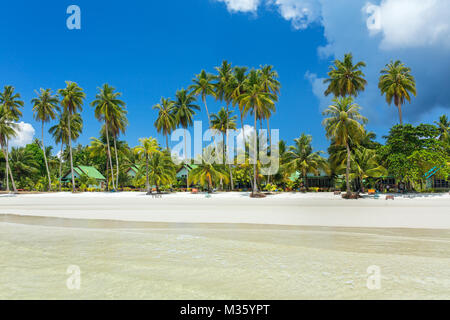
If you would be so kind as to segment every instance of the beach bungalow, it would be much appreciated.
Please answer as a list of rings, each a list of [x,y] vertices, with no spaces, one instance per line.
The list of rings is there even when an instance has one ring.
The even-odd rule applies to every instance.
[[[95,167],[89,166],[74,166],[74,179],[78,179],[83,176],[87,176],[88,177],[96,180],[98,182],[94,185],[89,185],[88,188],[102,189],[105,187],[106,183],[106,179]],[[61,179],[63,183],[68,183],[72,181],[72,178],[71,171],[70,171],[64,175]]]
[[[131,166],[131,167],[127,169],[125,173],[131,178],[135,178],[137,174],[140,169],[140,165],[135,165]]]
[[[189,172],[194,169],[198,167],[197,165],[193,164],[185,164],[177,171],[176,176],[176,178],[179,180],[185,180],[187,177]]]
[[[334,187],[334,183],[333,178],[327,175],[323,170],[319,170],[319,171],[317,175],[310,173],[307,174],[306,181],[306,187],[308,188],[312,188],[316,187],[321,188],[330,188]],[[296,171],[288,178],[292,181],[297,181],[298,179],[302,180],[302,177],[300,172]]]

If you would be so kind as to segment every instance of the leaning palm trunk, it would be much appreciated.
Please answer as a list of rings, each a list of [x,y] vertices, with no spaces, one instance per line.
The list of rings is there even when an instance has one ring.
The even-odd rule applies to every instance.
[[[269,145],[270,155],[272,158],[272,144],[270,128],[269,123],[269,118],[267,118],[266,121],[267,121],[267,125],[269,140]],[[271,176],[269,173],[268,178],[268,183],[271,183]]]
[[[114,172],[112,162],[111,152],[110,147],[109,138],[108,127],[108,123],[109,122],[105,121],[105,128],[107,141],[107,145],[108,157],[110,165],[111,171],[111,177],[113,190],[115,190],[115,183]]]
[[[60,156],[59,171],[59,192],[62,192],[62,165],[63,149],[63,144],[61,141],[61,152]]]
[[[42,122],[42,148],[44,156],[44,162],[45,162],[48,179],[49,187],[49,191],[52,191],[51,180],[49,168],[47,160],[45,147],[44,140],[44,122]]]
[[[147,194],[150,194],[150,190],[149,175],[149,163],[148,154],[146,154],[146,184]]]
[[[227,102],[227,109],[226,107],[227,115],[227,119],[226,134],[226,138],[227,144],[228,142],[229,135],[228,137],[229,124],[228,113],[229,109],[229,105]],[[231,168],[231,164],[228,164],[230,178],[230,182],[231,190],[232,192],[234,188],[233,185],[234,185],[233,181],[233,177]],[[228,153],[227,155],[228,149],[228,148],[225,148],[227,158],[228,160]],[[228,147],[228,145],[226,146]]]
[[[116,185],[118,189],[119,181],[119,162],[117,149],[116,138],[114,135],[114,144],[115,152],[116,168]]]
[[[8,146],[8,142],[6,142],[6,159],[8,166],[9,173],[10,175],[11,181],[13,188],[14,193],[17,193],[17,190],[13,176],[11,168],[9,165],[9,157]]]
[[[188,129],[184,128],[184,137],[185,151],[184,149],[185,155],[184,154],[185,158],[185,163],[187,163],[187,147],[186,134],[186,130]],[[190,170],[186,169],[187,173],[186,174],[186,187],[188,190],[189,186],[189,171]]]
[[[69,143],[70,164],[71,168],[72,186],[72,193],[75,193],[75,182],[73,165],[72,146],[71,139],[72,141],[71,128],[71,114],[69,111],[68,118],[68,127],[69,135],[68,139]]]
[[[7,153],[5,150],[4,146],[2,144],[2,149],[5,156],[6,164],[6,188],[7,192],[10,192],[9,183],[9,163],[7,155],[6,157]]]
[[[254,155],[255,157],[253,167],[254,171],[253,184],[253,192],[251,193],[256,194],[257,192],[257,176],[256,178],[257,172],[257,168],[256,170],[257,162],[257,134],[256,130],[257,124],[257,114],[255,110],[254,115],[254,126],[255,130],[254,139],[254,149],[255,147]]]
[[[347,157],[346,174],[346,186],[347,194],[351,193],[349,181],[350,161],[351,155],[350,148],[348,142],[346,144],[347,153]]]

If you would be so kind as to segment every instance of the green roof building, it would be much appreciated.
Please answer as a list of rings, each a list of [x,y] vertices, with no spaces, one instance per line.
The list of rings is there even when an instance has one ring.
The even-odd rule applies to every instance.
[[[106,182],[106,178],[94,167],[90,166],[74,166],[74,179],[78,179],[83,176],[87,176],[87,177],[95,179],[98,183],[95,185],[90,185],[89,188],[93,188],[102,189],[104,186]],[[62,178],[62,182],[71,182],[72,178],[71,171],[67,172]]]

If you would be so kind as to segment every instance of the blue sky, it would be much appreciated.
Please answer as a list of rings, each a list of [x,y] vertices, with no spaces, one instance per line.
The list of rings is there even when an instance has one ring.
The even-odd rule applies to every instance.
[[[3,4],[0,16],[0,86],[13,85],[26,101],[23,120],[26,124],[18,144],[27,142],[32,135],[31,125],[40,138],[40,125],[33,120],[30,101],[35,95],[34,90],[41,88],[60,89],[66,80],[76,81],[85,90],[87,97],[83,113],[85,128],[78,142],[87,144],[92,136],[97,136],[100,127],[89,104],[93,99],[99,86],[107,82],[123,93],[123,100],[127,103],[130,125],[124,138],[133,147],[140,137],[156,136],[163,142],[152,125],[157,113],[150,108],[162,97],[173,97],[177,89],[187,87],[194,75],[204,69],[211,72],[225,59],[236,65],[256,67],[262,64],[272,64],[280,75],[282,90],[276,113],[271,121],[271,127],[280,129],[280,137],[290,143],[303,132],[314,135],[314,147],[325,151],[328,145],[321,123],[321,112],[329,103],[331,99],[323,97],[323,79],[331,62],[350,50],[357,60],[364,60],[368,65],[365,71],[369,84],[366,91],[357,99],[369,121],[368,127],[381,137],[398,120],[395,107],[388,107],[376,88],[379,71],[390,59],[400,59],[410,66],[417,81],[418,97],[404,109],[405,120],[412,123],[435,121],[440,114],[449,114],[450,38],[450,2],[445,0],[374,0],[370,1],[350,0],[331,1],[319,0],[248,0],[130,1],[31,1],[17,0]],[[66,26],[66,9],[73,3],[81,8],[81,30],[68,30]],[[208,105],[212,112],[217,111],[222,105],[211,100]],[[204,114],[196,116],[197,120],[207,120]],[[47,144],[51,136],[46,135]]]

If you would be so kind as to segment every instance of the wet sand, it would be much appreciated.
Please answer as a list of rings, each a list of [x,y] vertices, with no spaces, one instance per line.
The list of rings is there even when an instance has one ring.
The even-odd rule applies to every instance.
[[[235,224],[201,224],[128,222],[0,215],[0,299],[271,299],[450,299],[450,230],[367,228],[311,227]],[[69,265],[77,265],[81,271],[81,290],[69,290],[65,284],[69,276],[66,272]],[[381,289],[371,290],[367,288],[367,267],[377,265],[381,272]]]

